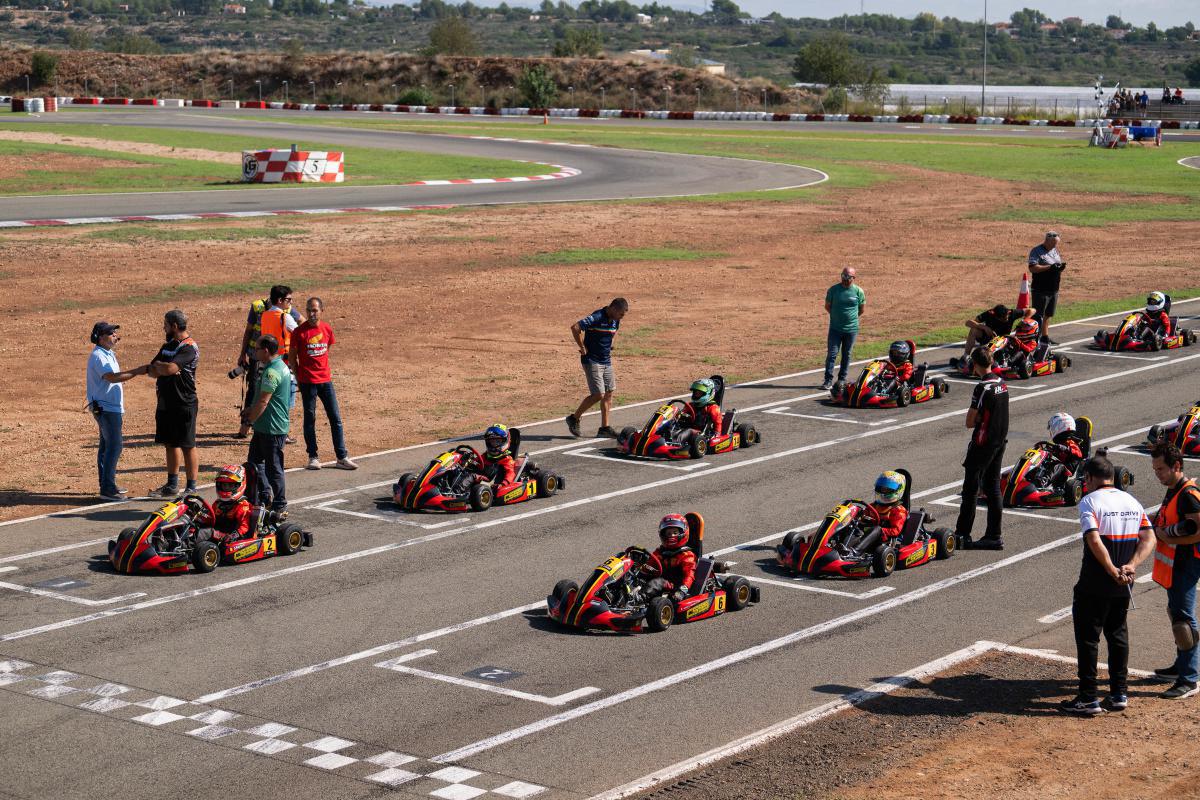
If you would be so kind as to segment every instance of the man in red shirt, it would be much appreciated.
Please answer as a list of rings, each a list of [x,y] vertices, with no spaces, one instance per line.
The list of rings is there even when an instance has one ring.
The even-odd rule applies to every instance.
[[[345,443],[342,423],[329,365],[329,350],[335,342],[334,331],[323,319],[323,301],[316,296],[307,300],[307,319],[292,332],[290,360],[303,402],[303,427],[305,444],[309,459],[307,469],[321,469],[315,429],[316,402],[319,397],[329,420],[338,469],[357,470],[357,465],[349,458]]]

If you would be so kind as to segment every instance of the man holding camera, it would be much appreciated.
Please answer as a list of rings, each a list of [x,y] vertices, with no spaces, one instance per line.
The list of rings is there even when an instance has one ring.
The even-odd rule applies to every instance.
[[[275,333],[277,340],[286,332],[285,341],[290,341],[290,334],[303,320],[298,310],[292,306],[292,291],[290,287],[282,285],[271,286],[268,298],[255,300],[250,304],[236,367],[227,374],[231,380],[246,374],[246,386],[243,409],[249,409],[254,405],[255,395],[259,383],[261,366],[257,360],[255,352],[257,341],[263,333],[263,315],[271,315],[267,333]],[[243,422],[235,438],[244,439],[249,435],[250,426]]]
[[[1044,241],[1031,250],[1028,257],[1028,265],[1033,275],[1031,284],[1032,304],[1040,320],[1043,339],[1052,344],[1057,344],[1048,336],[1050,321],[1055,313],[1061,276],[1067,265],[1057,250],[1062,238],[1057,231],[1048,231],[1045,235]]]

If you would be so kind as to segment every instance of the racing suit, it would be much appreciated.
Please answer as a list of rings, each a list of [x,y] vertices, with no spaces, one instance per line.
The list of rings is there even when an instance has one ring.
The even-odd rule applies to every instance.
[[[912,379],[914,372],[913,364],[908,360],[898,365],[888,360],[883,362],[883,366],[880,373],[880,378],[894,377],[896,381],[898,390],[900,384],[908,384]]]
[[[685,440],[702,432],[711,425],[711,436],[719,436],[722,432],[723,417],[720,408],[715,402],[702,406],[696,406],[691,403],[685,403],[680,416],[682,421],[686,421],[689,429],[684,435]]]
[[[221,534],[221,538],[241,539],[250,535],[257,509],[244,497],[232,502],[217,500],[212,507],[212,514],[205,513],[195,519],[195,523],[200,526],[211,526],[216,533]]]
[[[1040,329],[1036,327],[1033,331],[1023,334],[1012,333],[1001,351],[1007,356],[1006,362],[1014,367],[1018,359],[1027,360],[1037,347]]]
[[[900,536],[909,516],[909,511],[900,502],[887,504],[878,502],[871,502],[871,507],[878,514],[882,536],[882,541],[886,543]]]
[[[483,476],[493,483],[499,493],[500,489],[515,482],[517,466],[516,460],[509,450],[505,449],[495,454],[484,451],[481,457],[482,461],[480,472]]]
[[[1152,312],[1143,312],[1141,323],[1142,327],[1152,334],[1160,338],[1169,336],[1173,333],[1171,320],[1168,314],[1164,311]]]
[[[686,546],[669,549],[661,545],[650,556],[649,560],[641,569],[643,575],[652,578],[647,588],[647,596],[675,592],[677,602],[687,595],[694,580],[697,560],[695,553]]]
[[[1085,456],[1080,447],[1073,437],[1070,432],[1064,432],[1053,438],[1048,448],[1048,452],[1060,462],[1051,475],[1051,482],[1056,483],[1061,477],[1073,475],[1078,468]]]

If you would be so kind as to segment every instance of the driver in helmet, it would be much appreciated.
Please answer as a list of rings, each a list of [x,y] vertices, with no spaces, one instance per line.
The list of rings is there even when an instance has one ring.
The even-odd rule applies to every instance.
[[[1003,349],[1010,360],[1017,358],[1027,358],[1036,349],[1040,332],[1040,327],[1034,316],[1035,310],[1026,308],[1023,318],[1018,322]]]
[[[212,514],[208,513],[207,509],[194,520],[198,526],[211,527],[220,538],[242,539],[250,535],[254,526],[256,515],[256,509],[245,496],[246,482],[245,468],[241,465],[223,465],[218,469],[215,482],[217,499],[212,505]]]
[[[902,503],[906,485],[906,478],[898,472],[889,470],[880,474],[875,483],[875,499],[870,505],[878,517],[882,542],[886,543],[900,535],[908,519],[909,511]]]
[[[1161,345],[1162,339],[1172,334],[1172,322],[1165,309],[1166,297],[1162,292],[1154,291],[1148,295],[1141,325],[1149,335],[1149,343],[1153,349],[1158,349]]]
[[[1064,467],[1067,474],[1074,474],[1079,465],[1085,457],[1074,435],[1076,428],[1075,420],[1070,414],[1063,412],[1057,412],[1049,420],[1047,426],[1052,438],[1048,450]]]
[[[515,482],[517,466],[515,457],[509,450],[510,436],[508,427],[500,422],[488,427],[483,435],[485,446],[479,473],[499,489]]]
[[[678,603],[687,597],[695,575],[697,559],[695,554],[687,545],[689,534],[689,526],[684,514],[669,514],[661,519],[659,526],[660,547],[655,550],[640,571],[643,576],[651,578],[644,595],[647,599],[660,594],[671,594],[674,602]]]
[[[890,345],[888,357],[884,364],[881,374],[885,376],[894,376],[898,383],[908,383],[912,378],[914,371],[912,360],[912,350],[907,341],[895,341]]]
[[[721,435],[723,421],[721,409],[715,401],[717,389],[716,382],[709,378],[702,378],[693,382],[690,388],[691,400],[685,404],[680,416],[681,423],[686,424],[689,428],[681,434],[681,440],[686,443],[706,429],[710,429],[710,436]]]

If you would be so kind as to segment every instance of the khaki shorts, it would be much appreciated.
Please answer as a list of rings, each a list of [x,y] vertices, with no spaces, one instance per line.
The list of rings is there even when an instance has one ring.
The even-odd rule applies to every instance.
[[[586,375],[589,393],[598,395],[615,391],[616,385],[611,362],[607,364],[600,364],[584,360],[582,364]]]

